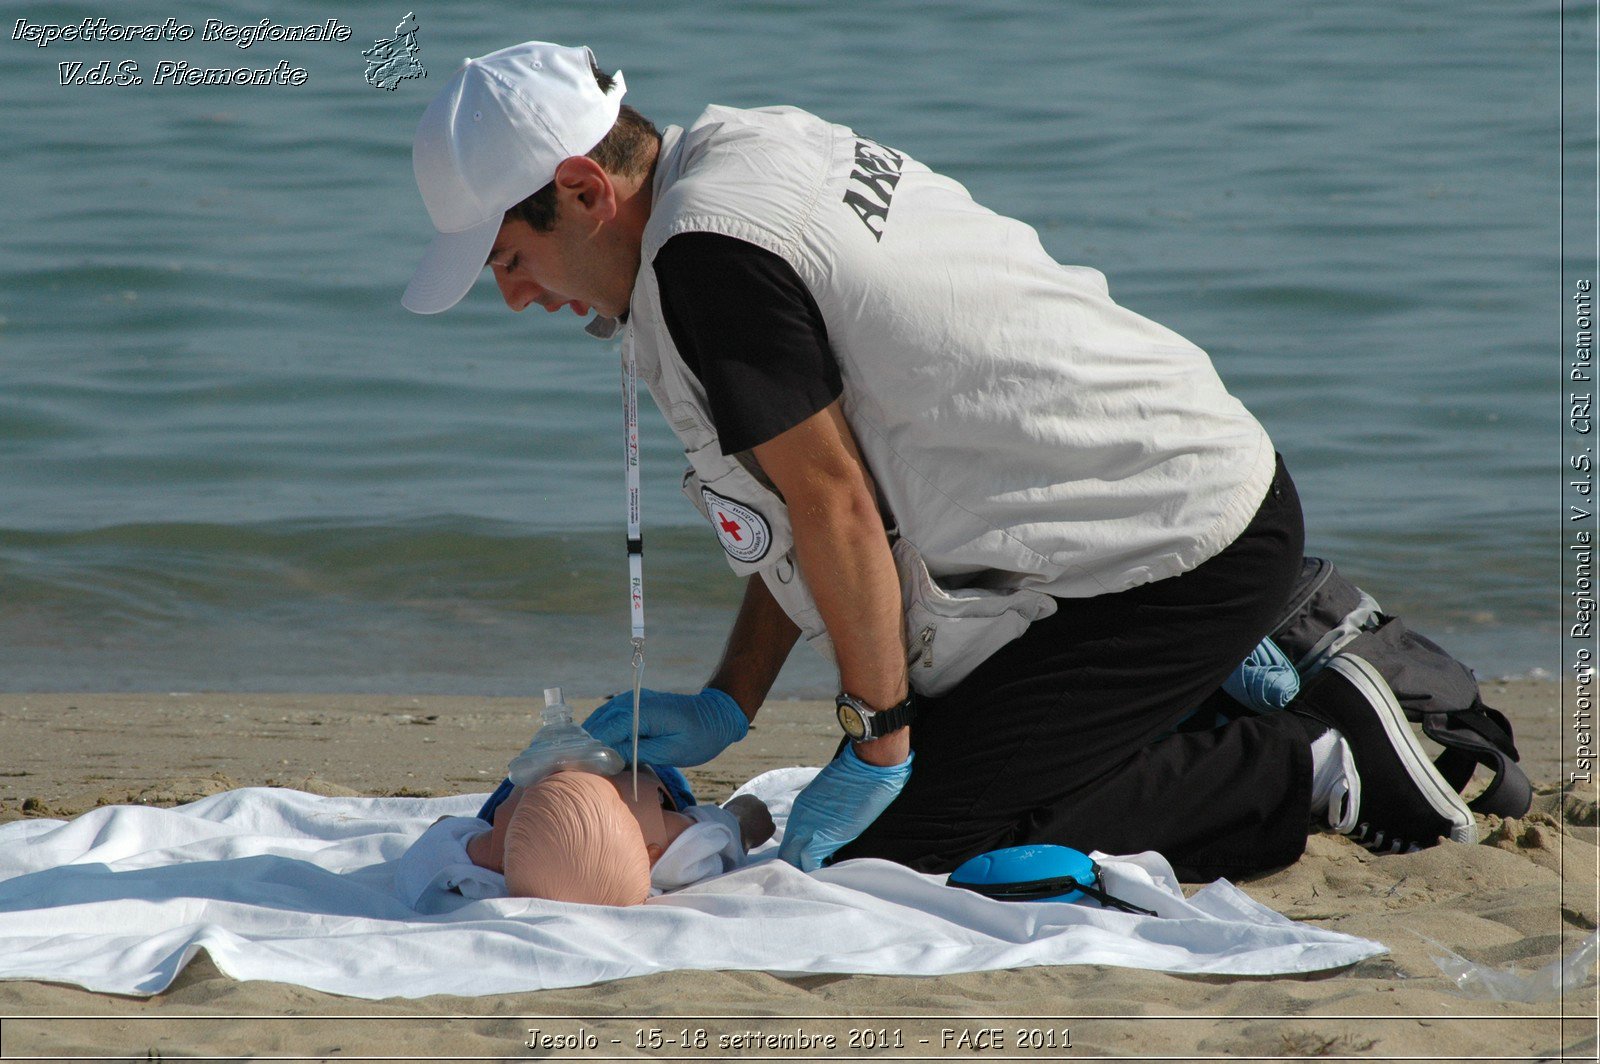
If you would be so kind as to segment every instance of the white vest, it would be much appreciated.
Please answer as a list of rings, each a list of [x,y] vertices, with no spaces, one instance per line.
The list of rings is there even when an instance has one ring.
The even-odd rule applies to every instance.
[[[713,525],[736,574],[759,574],[815,647],[831,657],[824,626],[795,563],[787,509],[750,456],[722,454],[702,386],[680,357],[664,323],[652,261],[667,239],[684,232],[716,232],[747,241],[780,256],[798,273],[821,312],[843,381],[842,408],[875,481],[902,583],[911,685],[923,695],[945,692],[989,655],[1056,608],[1055,600],[1117,592],[1192,570],[1231,543],[1249,523],[1274,474],[1274,450],[1263,428],[1224,388],[1205,353],[1173,332],[1112,302],[1102,273],[1053,262],[1030,227],[976,205],[962,186],[896,151],[793,107],[736,110],[712,105],[688,131],[669,126],[664,136],[627,328],[643,378],[691,461],[683,490]]]

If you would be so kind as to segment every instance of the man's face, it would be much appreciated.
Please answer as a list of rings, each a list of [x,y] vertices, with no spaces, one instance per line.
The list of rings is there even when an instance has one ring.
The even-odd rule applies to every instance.
[[[597,299],[591,279],[587,280],[583,263],[573,261],[577,254],[569,235],[562,232],[561,221],[549,232],[536,231],[521,219],[510,219],[502,224],[487,263],[509,308],[519,313],[530,305],[539,305],[552,313],[568,305],[580,316],[587,315]]]
[[[607,317],[620,317],[626,312],[640,265],[640,244],[649,213],[649,188],[637,182],[618,183],[598,164],[583,155],[563,160],[554,175],[555,223],[548,232],[536,231],[520,218],[502,222],[487,260],[507,305],[515,312],[536,304],[551,312],[569,306],[582,317],[592,309]]]

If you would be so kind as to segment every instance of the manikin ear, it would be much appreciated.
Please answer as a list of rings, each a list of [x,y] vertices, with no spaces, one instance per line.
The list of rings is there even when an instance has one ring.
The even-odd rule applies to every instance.
[[[471,838],[467,845],[467,854],[474,865],[496,872],[503,872],[502,854],[494,851],[491,844],[492,832],[485,832]]]

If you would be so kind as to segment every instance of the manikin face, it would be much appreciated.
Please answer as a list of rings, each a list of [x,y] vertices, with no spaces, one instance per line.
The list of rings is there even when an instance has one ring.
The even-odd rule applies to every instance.
[[[672,843],[694,822],[690,817],[677,811],[669,792],[649,766],[640,765],[638,775],[638,800],[634,801],[633,776],[631,768],[606,779],[615,787],[623,801],[640,825],[652,867]]]

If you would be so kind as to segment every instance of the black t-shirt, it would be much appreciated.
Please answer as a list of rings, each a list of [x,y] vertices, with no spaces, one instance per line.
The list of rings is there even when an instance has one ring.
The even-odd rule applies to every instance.
[[[652,263],[660,290],[663,318],[679,353],[706,390],[712,421],[725,455],[763,444],[824,408],[842,393],[842,382],[818,306],[797,274],[783,258],[745,241],[719,234],[695,232],[675,235],[662,246]]]

